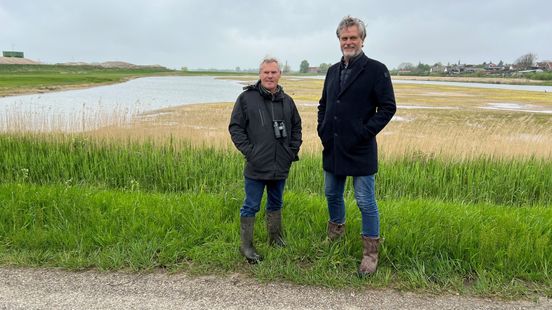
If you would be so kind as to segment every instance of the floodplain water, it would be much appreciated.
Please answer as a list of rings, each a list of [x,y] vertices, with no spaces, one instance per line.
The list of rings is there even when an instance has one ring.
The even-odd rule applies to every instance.
[[[76,90],[72,90],[30,95],[12,96],[0,98],[0,132],[11,131],[32,131],[49,132],[54,131],[71,132],[92,130],[102,126],[121,124],[128,122],[135,116],[145,112],[170,107],[198,103],[233,102],[242,90],[242,85],[239,81],[235,81],[208,76],[179,77],[172,76],[168,77],[147,77],[135,79],[122,83]],[[552,86],[494,84],[430,81],[404,80],[393,80],[393,83],[428,84],[471,87],[548,92],[552,93]],[[517,107],[508,102],[508,106],[492,104],[482,108],[491,109],[503,109],[513,111],[532,111],[524,107]],[[324,79],[324,76],[310,76],[308,77],[297,77],[297,79]],[[534,112],[550,114],[551,110]],[[407,106],[403,108],[417,108]]]
[[[91,130],[101,126],[127,121],[135,115],[148,111],[169,107],[196,103],[233,102],[242,90],[242,85],[236,81],[217,79],[211,76],[201,76],[199,77],[149,77],[134,79],[123,83],[82,89],[39,94],[6,97],[0,98],[0,131],[13,130],[50,131],[80,131]]]

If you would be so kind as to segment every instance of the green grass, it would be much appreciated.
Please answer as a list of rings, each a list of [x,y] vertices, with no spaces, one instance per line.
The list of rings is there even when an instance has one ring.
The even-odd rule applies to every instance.
[[[537,80],[541,80],[548,81],[552,80],[552,72],[540,72],[538,73],[531,73],[526,75],[527,78]]]
[[[552,221],[551,194],[552,163],[544,160],[500,160],[485,158],[453,162],[411,154],[399,160],[383,161],[377,184],[383,242],[380,266],[376,275],[368,279],[359,279],[356,274],[362,247],[359,235],[361,223],[349,184],[346,195],[348,232],[341,242],[330,244],[325,241],[326,210],[320,156],[306,156],[293,166],[286,188],[284,212],[285,231],[288,247],[281,249],[268,248],[262,210],[258,217],[256,236],[259,251],[267,257],[259,266],[249,266],[238,252],[239,210],[243,200],[243,158],[237,152],[193,147],[185,142],[155,143],[118,143],[86,140],[80,137],[17,135],[0,135],[0,265],[49,266],[73,269],[94,268],[109,270],[149,270],[160,268],[198,273],[245,272],[265,281],[280,280],[334,287],[391,287],[438,292],[451,291],[474,294],[514,297],[534,294],[552,296]]]
[[[290,191],[285,194],[284,221],[288,247],[281,249],[270,248],[266,243],[266,233],[262,212],[258,217],[256,228],[257,247],[266,259],[257,266],[249,266],[238,252],[239,210],[243,196],[241,192],[227,193],[196,193],[166,194],[135,191],[103,190],[92,187],[57,185],[40,186],[17,183],[0,183],[0,263],[9,265],[62,267],[72,269],[95,268],[107,270],[147,270],[162,268],[200,273],[211,272],[246,272],[264,280],[285,280],[297,283],[336,287],[353,286],[391,287],[437,291],[453,290],[468,293],[514,296],[536,292],[552,296],[550,267],[552,263],[552,209],[547,207],[516,208],[481,204],[468,205],[426,200],[388,200],[380,202],[383,243],[379,271],[371,279],[360,279],[355,275],[361,253],[360,218],[352,200],[347,198],[348,223],[346,236],[341,242],[330,244],[325,241],[326,212],[322,196]]]
[[[210,148],[198,148],[181,141],[159,144],[130,142],[126,143],[98,142],[77,137],[42,139],[29,136],[17,136],[1,135],[0,140],[0,177],[4,182],[23,181],[34,184],[75,184],[117,189],[138,188],[145,191],[166,192],[204,192],[215,193],[232,192],[242,188],[243,158],[237,151],[223,151]],[[380,162],[380,172],[377,176],[377,194],[380,199],[420,198],[465,203],[488,203],[515,206],[552,205],[552,162],[542,159],[503,159],[483,158],[460,161],[454,161],[411,154],[399,159]],[[321,195],[323,179],[320,156],[304,156],[293,167],[286,187],[290,190]]]
[[[163,68],[139,68],[133,69],[111,68],[106,68],[88,65],[82,66],[54,65],[22,65],[0,64],[0,95],[7,95],[15,92],[28,90],[45,89],[67,86],[96,84],[122,82],[126,79],[141,76],[167,74],[173,71]]]

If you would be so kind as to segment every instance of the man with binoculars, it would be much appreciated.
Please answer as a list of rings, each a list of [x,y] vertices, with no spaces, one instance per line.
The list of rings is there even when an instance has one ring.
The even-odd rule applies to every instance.
[[[274,58],[264,58],[260,65],[259,74],[259,81],[253,85],[246,86],[237,99],[230,119],[229,130],[233,142],[238,150],[245,156],[246,162],[244,171],[245,199],[240,211],[240,234],[241,240],[240,251],[246,258],[248,262],[253,264],[262,260],[262,256],[258,254],[253,244],[253,237],[255,218],[256,213],[260,210],[260,206],[265,187],[267,192],[266,217],[269,244],[275,246],[285,246],[281,224],[284,187],[292,162],[298,160],[298,153],[302,142],[301,125],[301,119],[293,99],[283,91],[282,87],[278,84],[281,74],[278,60]]]

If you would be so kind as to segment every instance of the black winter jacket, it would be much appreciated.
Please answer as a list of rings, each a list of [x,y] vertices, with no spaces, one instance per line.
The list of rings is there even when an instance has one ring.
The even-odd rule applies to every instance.
[[[261,90],[260,81],[253,85],[247,86],[237,99],[230,119],[229,130],[232,140],[237,149],[245,156],[246,162],[244,173],[245,177],[260,180],[281,180],[287,178],[292,161],[298,160],[298,153],[302,142],[301,119],[293,99],[285,93],[282,88],[278,86],[278,90],[274,95]],[[273,120],[284,120],[287,137],[277,139],[274,132]]]
[[[396,104],[390,76],[385,65],[362,54],[351,65],[350,74],[342,88],[340,84],[340,78],[341,62],[330,67],[327,73],[322,94],[318,108],[318,123],[317,130],[323,146],[323,169],[337,175],[356,176],[372,175],[378,171],[377,158],[377,147],[376,136],[388,123],[396,111]]]

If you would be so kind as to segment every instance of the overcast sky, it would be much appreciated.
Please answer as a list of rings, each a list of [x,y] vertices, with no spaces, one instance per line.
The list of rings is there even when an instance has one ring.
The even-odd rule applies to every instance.
[[[361,18],[367,24],[367,36],[364,46],[365,53],[393,68],[404,62],[433,64],[437,62],[450,63],[514,62],[519,56],[530,52],[537,55],[538,60],[552,60],[552,0],[546,0],[431,0],[425,1],[319,0],[282,0],[264,1],[236,0],[230,1],[198,0],[0,0],[0,49],[23,51],[27,58],[47,63],[78,61],[92,62],[125,61],[137,64],[158,64],[176,69],[185,66],[191,69],[202,68],[235,69],[256,68],[260,60],[267,55],[275,56],[296,70],[304,58],[314,67],[322,63],[336,63],[341,55],[335,32],[336,26],[343,16],[350,15]]]

